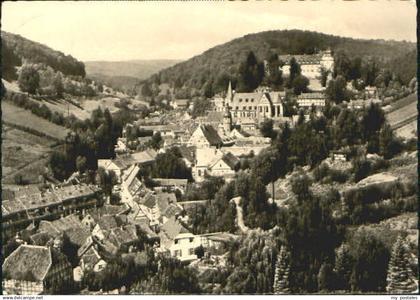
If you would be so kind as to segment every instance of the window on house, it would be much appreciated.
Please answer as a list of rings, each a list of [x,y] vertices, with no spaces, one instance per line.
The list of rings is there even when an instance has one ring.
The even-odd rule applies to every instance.
[[[194,238],[189,238],[189,242],[192,243],[194,240]]]
[[[189,251],[189,255],[194,255],[194,248],[190,248]]]
[[[178,244],[178,241],[180,240],[176,239],[174,240],[174,244]]]
[[[201,176],[201,170],[198,170],[198,176]]]

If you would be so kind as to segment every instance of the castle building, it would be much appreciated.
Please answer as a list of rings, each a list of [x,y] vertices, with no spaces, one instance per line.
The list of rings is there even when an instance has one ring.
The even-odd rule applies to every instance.
[[[279,59],[285,63],[281,68],[282,72],[284,76],[289,76],[290,72],[290,61],[293,56],[296,60],[296,61],[300,66],[302,75],[310,79],[315,79],[321,77],[321,67],[328,71],[332,71],[334,66],[334,59],[331,53],[331,50],[327,49],[329,50],[319,52],[319,53],[311,55],[280,55]]]

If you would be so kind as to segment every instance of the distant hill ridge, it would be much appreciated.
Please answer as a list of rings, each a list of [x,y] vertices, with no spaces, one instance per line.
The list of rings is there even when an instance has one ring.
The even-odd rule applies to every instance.
[[[174,65],[181,60],[170,60],[163,59],[159,60],[138,60],[116,61],[85,61],[86,71],[87,75],[94,75],[99,74],[109,76],[122,76],[135,77],[139,79],[144,79],[153,74],[163,69]]]
[[[128,93],[133,90],[139,81],[145,79],[158,72],[179,62],[181,60],[160,59],[155,60],[138,60],[116,61],[86,61],[85,63],[87,76],[93,80],[97,80],[115,89],[121,90]]]
[[[363,57],[375,57],[383,64],[398,61],[417,49],[415,43],[394,41],[356,39],[325,34],[316,32],[296,30],[278,30],[249,34],[226,43],[216,46],[190,59],[163,70],[152,76],[146,82],[157,85],[167,83],[176,88],[185,88],[194,91],[202,92],[210,84],[216,93],[225,89],[227,80],[234,79],[237,74],[240,63],[245,57],[252,50],[259,60],[263,60],[273,53],[281,54],[311,54],[330,47],[333,51],[342,50],[351,55]],[[408,64],[416,65],[416,61],[411,61],[416,56],[410,55]],[[416,73],[408,75],[413,77]],[[404,73],[405,69],[399,72]]]

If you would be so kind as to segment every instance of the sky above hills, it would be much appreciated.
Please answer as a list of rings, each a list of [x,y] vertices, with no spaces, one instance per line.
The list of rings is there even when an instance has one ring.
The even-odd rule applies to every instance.
[[[202,1],[186,2],[58,2],[51,1],[41,2],[5,2],[2,6],[2,30],[17,34],[73,56],[80,60],[102,60],[115,61],[135,59],[187,59],[212,47],[242,36],[246,34],[269,30],[298,29],[315,31],[354,38],[416,41],[416,5],[414,1],[336,1],[289,1],[219,2]]]

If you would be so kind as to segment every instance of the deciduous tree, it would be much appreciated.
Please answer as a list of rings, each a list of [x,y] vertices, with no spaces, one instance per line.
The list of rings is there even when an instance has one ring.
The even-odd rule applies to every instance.
[[[32,65],[25,65],[21,68],[18,79],[19,88],[24,92],[26,92],[30,94],[35,94],[35,93],[39,87],[40,77],[38,72],[36,68]]]

